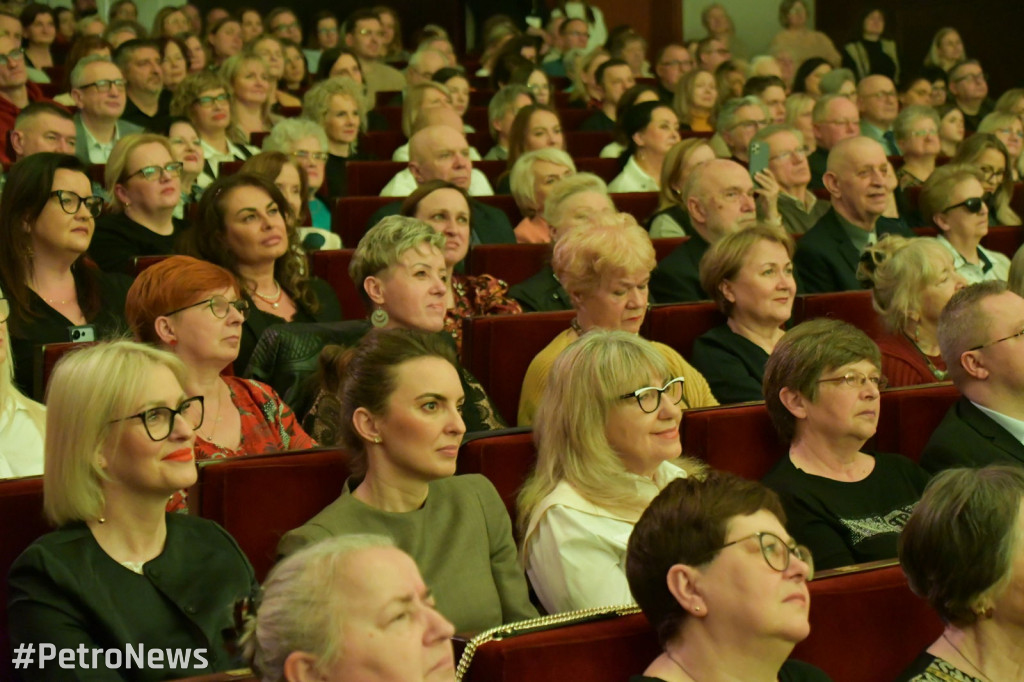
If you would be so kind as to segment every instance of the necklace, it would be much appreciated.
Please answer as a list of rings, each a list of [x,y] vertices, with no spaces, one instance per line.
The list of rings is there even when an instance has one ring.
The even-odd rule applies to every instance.
[[[991,682],[991,678],[984,673],[981,669],[968,658],[963,653],[948,637],[946,633],[943,633],[942,637],[956,652],[959,656],[981,675],[984,680],[988,680]]]
[[[258,297],[271,305],[275,309],[279,308],[281,298],[283,297],[283,289],[275,278],[274,282],[276,289],[275,294],[269,296],[262,294],[256,289],[252,291]]]
[[[938,369],[934,364],[931,359],[920,347],[915,340],[905,333],[903,337],[907,338],[921,355],[925,361],[932,375],[939,381],[944,381],[948,379],[948,371]]]
[[[221,409],[223,402],[223,393],[220,387],[220,382],[218,382],[217,390],[217,407],[214,414],[215,418],[212,425],[212,428],[207,430],[206,434],[200,433],[201,436],[207,441],[212,443],[214,442],[213,437],[222,419],[221,416]]]
[[[694,676],[670,653],[668,649],[665,649],[665,653],[669,660],[682,670],[687,677],[696,682],[696,677]]]
[[[577,318],[574,317],[571,321],[570,325],[574,332],[580,337],[584,336],[584,331]]]

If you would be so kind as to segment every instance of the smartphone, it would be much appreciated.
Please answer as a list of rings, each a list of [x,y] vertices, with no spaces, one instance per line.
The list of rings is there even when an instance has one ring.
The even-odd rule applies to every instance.
[[[749,152],[750,161],[749,168],[751,177],[754,178],[760,172],[766,169],[769,164],[771,152],[770,145],[763,141],[754,141],[750,143]]]
[[[68,328],[70,342],[91,342],[96,341],[94,325],[88,325],[70,326]]]

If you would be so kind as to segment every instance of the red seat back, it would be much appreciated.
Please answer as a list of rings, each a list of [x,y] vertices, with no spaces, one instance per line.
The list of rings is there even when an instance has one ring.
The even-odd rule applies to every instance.
[[[795,321],[799,322],[820,317],[834,318],[850,323],[866,333],[871,338],[879,338],[885,331],[880,317],[873,307],[871,291],[863,290],[800,295],[794,303],[793,312]]]
[[[349,475],[346,454],[336,449],[322,449],[241,457],[209,461],[200,466],[197,486],[199,502],[196,507],[200,516],[217,522],[233,536],[252,563],[258,580],[262,581],[276,559],[276,548],[282,534],[302,525],[339,496],[344,482]]]
[[[728,471],[748,479],[759,480],[765,476],[779,459],[786,454],[788,448],[779,441],[763,401],[724,407],[701,408],[683,411],[682,442],[684,455],[698,457],[714,468]]]
[[[578,131],[582,125],[589,117],[593,115],[595,110],[586,108],[565,107],[557,110],[564,131]]]
[[[988,234],[980,241],[984,247],[1003,254],[1012,259],[1013,257],[1024,241],[1024,230],[1019,226],[996,226],[989,227]],[[1024,196],[1024,190],[1020,193]]]
[[[682,237],[659,238],[650,240],[654,246],[657,263],[666,257],[680,245],[690,237],[684,236]]]
[[[467,261],[467,272],[472,275],[489,274],[499,278],[511,285],[524,281],[539,271],[550,256],[551,244],[482,244],[474,246],[470,249]]]
[[[88,174],[90,181],[94,182],[103,187],[105,187],[105,164],[92,164],[88,166]]]
[[[351,161],[346,164],[348,184],[348,192],[350,197],[377,197],[393,176],[408,166],[407,162],[391,161],[389,155],[386,160],[366,161]]]
[[[324,280],[332,289],[338,297],[343,313],[343,319],[350,320],[364,319],[368,313],[358,289],[349,276],[349,267],[355,248],[348,249],[315,251],[309,254],[312,274]]]
[[[496,185],[499,178],[508,168],[506,160],[482,160],[473,162],[473,168],[480,171],[486,176],[493,188]],[[481,150],[481,153],[486,154],[486,150]]]
[[[621,212],[630,213],[642,226],[657,209],[659,198],[657,192],[639,192],[635,193],[613,193],[611,197],[617,209]]]
[[[36,346],[33,367],[33,386],[32,397],[39,402],[44,402],[46,389],[55,366],[64,355],[72,351],[90,346],[96,342],[65,342],[61,343],[53,343]]]
[[[269,135],[269,131],[255,131],[250,133],[249,144],[257,148],[257,149],[261,149],[264,141]]]
[[[392,158],[394,151],[401,146],[407,141],[403,133],[399,130],[388,130],[384,131],[369,131],[360,141],[360,149],[369,153],[375,156],[379,159],[387,160]]]
[[[620,172],[618,159],[614,158],[581,157],[574,159],[578,172],[589,172],[599,176],[607,183],[612,181]]]
[[[566,151],[574,158],[598,158],[603,148],[612,142],[614,138],[612,131],[574,131],[565,132]]]
[[[910,591],[901,568],[896,566],[836,575],[811,581],[810,636],[793,650],[792,657],[814,664],[824,670],[834,682],[875,682],[894,679],[927,646],[941,634],[943,627],[940,619],[929,606]]]
[[[336,233],[341,237],[343,245],[347,248],[355,248],[368,227],[369,220],[381,207],[402,200],[394,197],[383,197],[375,196],[347,196],[336,199],[332,211],[332,231]]]
[[[169,257],[166,255],[150,255],[146,256],[134,256],[133,261],[132,272],[128,273],[136,277],[149,267],[156,264]]]
[[[496,195],[474,197],[475,200],[501,210],[505,213],[511,225],[514,227],[521,221],[523,217],[517,204],[511,195],[507,195],[495,194]],[[489,163],[505,163],[503,162],[486,162]]]
[[[531,431],[480,437],[463,444],[458,455],[457,466],[457,474],[475,473],[484,475],[496,488],[506,506],[515,530],[517,517],[515,500],[520,488],[534,468],[536,460],[536,454]]]
[[[517,418],[519,398],[526,371],[532,359],[560,333],[568,328],[576,311],[563,311],[475,317],[465,321],[462,351],[462,363],[481,383],[499,412],[509,424],[514,424]]]
[[[950,383],[944,383],[888,389],[881,394],[880,418],[873,446],[880,451],[898,453],[918,461],[932,433],[944,417],[947,411],[960,397],[959,391]]]
[[[694,343],[697,338],[711,329],[723,323],[725,319],[714,302],[707,301],[694,303],[658,305],[653,306],[648,313],[648,339],[659,342],[670,346],[686,359],[691,357]]]
[[[225,161],[218,164],[218,177],[237,174],[241,169],[245,162],[241,160],[233,160],[229,161]]]

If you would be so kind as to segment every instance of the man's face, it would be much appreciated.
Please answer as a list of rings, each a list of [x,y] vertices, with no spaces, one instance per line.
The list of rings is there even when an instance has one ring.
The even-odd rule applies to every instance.
[[[702,236],[712,244],[725,235],[753,225],[756,221],[754,187],[748,172],[736,162],[725,160],[712,160],[693,170],[704,175],[695,195],[688,199],[687,204],[694,226],[702,231]]]
[[[16,88],[20,86],[24,86],[27,81],[27,74],[24,53],[11,57],[11,53],[21,49],[21,41],[9,35],[0,37],[0,61],[0,88]]]
[[[890,127],[898,114],[899,108],[896,89],[892,81],[884,76],[875,75],[864,78],[858,89],[858,101],[862,117],[870,123],[884,130]]]
[[[19,21],[15,18],[4,15],[0,15],[0,36],[8,36],[16,40],[20,45],[23,38],[23,29]]]
[[[143,47],[134,50],[128,62],[124,76],[127,82],[128,90],[156,94],[162,90],[162,70],[160,64],[160,54],[155,48]]]
[[[785,121],[786,111],[785,107],[786,99],[786,94],[784,89],[779,86],[773,85],[766,88],[760,93],[759,98],[765,105],[768,109],[771,116],[771,122],[776,123],[782,123]]]
[[[826,172],[824,182],[833,198],[833,205],[842,216],[855,223],[873,223],[886,210],[890,180],[890,167],[882,146],[869,138],[859,138],[843,145],[841,154],[834,169]]]
[[[410,85],[416,85],[422,83],[431,81],[434,73],[447,65],[443,55],[434,51],[426,51],[421,56],[420,62],[415,68],[411,63],[407,69],[407,79]]]
[[[72,89],[72,96],[76,104],[87,117],[95,118],[114,119],[118,118],[123,114],[126,104],[125,85],[116,85],[112,82],[104,84],[102,81],[124,80],[121,72],[115,64],[107,62],[95,62],[87,65],[83,71],[81,85]]]
[[[346,43],[360,58],[369,59],[378,59],[381,55],[382,46],[383,30],[379,20],[375,18],[368,18],[357,21],[351,32],[346,35]]]
[[[765,141],[771,149],[769,166],[783,190],[793,195],[801,188],[806,188],[811,179],[811,174],[808,161],[806,148],[795,134],[787,131],[782,131],[769,137]]]
[[[703,52],[699,54],[700,68],[713,73],[720,64],[731,59],[731,51],[720,41],[714,38],[705,48]]]
[[[419,184],[432,180],[443,180],[448,181],[468,191],[471,179],[472,163],[469,156],[469,145],[462,133],[449,127],[430,127],[416,134],[425,134],[421,145],[416,145],[415,158],[410,161],[410,170]]]
[[[813,124],[814,133],[819,147],[828,150],[841,140],[860,135],[859,127],[860,117],[856,106],[849,100],[843,97],[839,97],[828,104],[826,120]]]
[[[948,88],[958,101],[969,102],[980,102],[988,96],[988,86],[985,74],[979,64],[967,64],[957,68],[950,79]]]
[[[527,94],[517,95],[511,107],[508,108],[503,116],[492,123],[498,134],[499,143],[503,143],[503,146],[507,146],[509,133],[516,115],[520,109],[531,104],[532,100]]]
[[[563,27],[564,31],[563,33],[565,50],[578,49],[582,50],[586,48],[590,37],[588,25],[584,21],[577,19],[569,19]]]
[[[270,25],[270,32],[280,38],[284,38],[293,41],[298,45],[302,45],[302,36],[301,25],[298,21],[295,15],[289,12],[284,12],[274,17]]]
[[[76,129],[73,121],[48,113],[42,113],[32,117],[17,130],[11,132],[11,141],[18,160],[33,154],[44,152],[75,154],[76,138]]]
[[[735,157],[745,161],[749,158],[748,149],[750,142],[758,131],[769,123],[763,110],[756,106],[744,106],[739,108],[732,126],[721,132],[723,139]]]
[[[659,61],[655,66],[656,74],[665,88],[674,92],[680,77],[693,69],[693,62],[688,50],[682,46],[673,45],[665,49]]]
[[[632,71],[628,65],[619,65],[617,66],[610,66],[603,71],[601,84],[604,95],[603,104],[615,106],[623,94],[627,90],[635,85],[635,80]]]

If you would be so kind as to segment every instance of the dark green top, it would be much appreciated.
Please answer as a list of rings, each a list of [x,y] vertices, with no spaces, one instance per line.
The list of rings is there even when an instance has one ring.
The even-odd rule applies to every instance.
[[[695,340],[693,348],[692,364],[706,379],[715,397],[723,404],[763,400],[762,385],[765,366],[769,356],[762,348],[748,339],[732,331],[726,323],[710,330]]]
[[[822,671],[814,666],[797,660],[787,660],[780,669],[778,677],[779,682],[832,682],[830,678]],[[629,682],[665,682],[662,678],[658,678],[639,675],[630,676]]]

